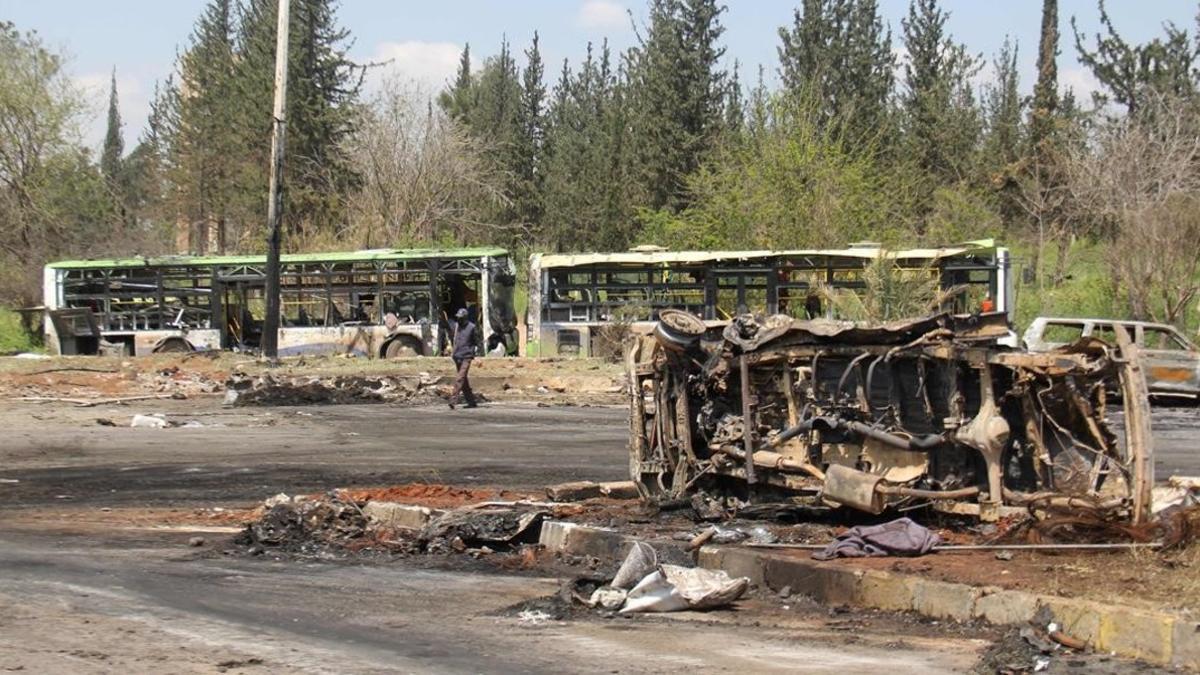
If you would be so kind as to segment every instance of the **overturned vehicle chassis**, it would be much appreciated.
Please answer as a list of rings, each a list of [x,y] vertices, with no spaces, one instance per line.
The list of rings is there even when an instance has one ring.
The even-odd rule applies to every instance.
[[[1100,341],[1082,342],[1050,353],[1032,354],[998,345],[1008,329],[1003,314],[963,317],[945,315],[872,327],[843,322],[744,317],[714,328],[683,312],[664,312],[653,336],[632,342],[626,356],[631,395],[631,474],[645,500],[676,500],[702,489],[750,500],[788,501],[848,507],[871,513],[922,505],[992,521],[1013,511],[1086,511],[1098,517],[1138,522],[1147,517],[1152,478],[1144,390],[1133,345],[1123,344],[1119,352]],[[1119,381],[1126,404],[1126,443],[1120,444],[1105,420],[1106,386]]]

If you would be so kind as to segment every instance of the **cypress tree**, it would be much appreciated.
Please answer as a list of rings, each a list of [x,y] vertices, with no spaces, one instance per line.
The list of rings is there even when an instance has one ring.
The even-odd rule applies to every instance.
[[[111,78],[110,93],[108,108],[106,133],[102,151],[100,165],[101,171],[111,186],[116,187],[121,173],[122,160],[124,155],[124,143],[122,135],[122,125],[118,105],[118,95],[114,67]]]
[[[438,99],[440,107],[453,119],[460,121],[465,121],[470,117],[474,96],[473,80],[471,72],[471,63],[470,46],[468,42],[462,51],[454,83],[451,88],[440,93]]]
[[[1034,152],[1042,152],[1044,144],[1053,136],[1058,101],[1057,64],[1059,32],[1058,21],[1057,0],[1043,0],[1042,18],[1037,67],[1038,75],[1034,88],[1032,108],[1030,118],[1030,141]]]

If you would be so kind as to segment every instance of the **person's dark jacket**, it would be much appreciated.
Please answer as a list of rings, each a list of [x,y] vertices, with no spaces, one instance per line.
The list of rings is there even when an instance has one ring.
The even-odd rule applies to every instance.
[[[477,335],[477,328],[475,324],[469,321],[465,323],[456,325],[454,335],[452,357],[454,359],[468,359],[472,358],[476,355]]]

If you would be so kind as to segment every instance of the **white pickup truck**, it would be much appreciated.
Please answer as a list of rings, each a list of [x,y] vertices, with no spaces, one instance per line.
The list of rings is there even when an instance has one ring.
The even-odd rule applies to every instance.
[[[1076,341],[1085,337],[1097,338],[1116,345],[1114,326],[1119,324],[1124,327],[1140,349],[1149,390],[1152,395],[1200,399],[1200,350],[1172,325],[1137,321],[1082,318],[1037,317],[1023,335],[1024,347],[1033,352],[1047,351]]]

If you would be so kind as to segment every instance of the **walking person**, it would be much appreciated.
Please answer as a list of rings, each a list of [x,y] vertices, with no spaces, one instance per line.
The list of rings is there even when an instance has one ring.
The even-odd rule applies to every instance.
[[[478,341],[478,331],[476,325],[470,321],[467,309],[461,307],[455,314],[456,323],[454,333],[451,357],[455,365],[457,372],[454,389],[448,402],[450,408],[453,409],[461,394],[465,403],[465,408],[476,408],[477,404],[469,382],[469,372],[472,361],[476,354],[476,349]]]

